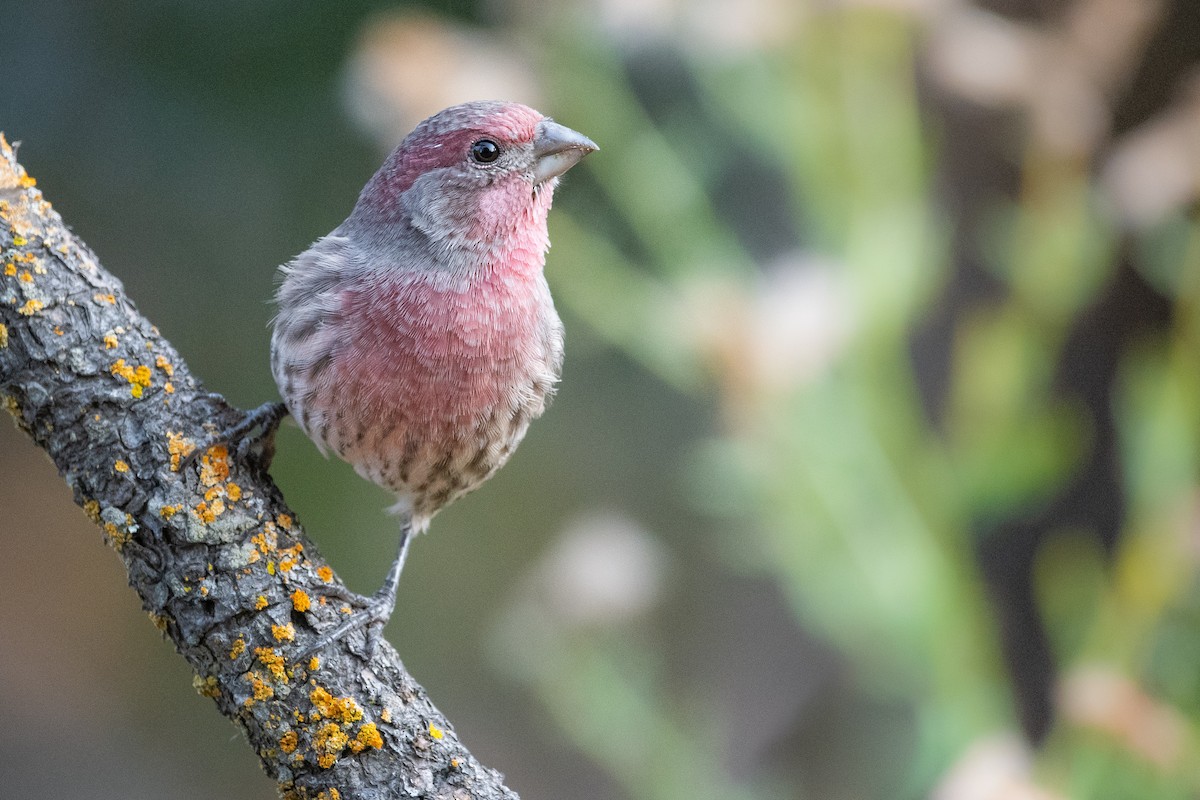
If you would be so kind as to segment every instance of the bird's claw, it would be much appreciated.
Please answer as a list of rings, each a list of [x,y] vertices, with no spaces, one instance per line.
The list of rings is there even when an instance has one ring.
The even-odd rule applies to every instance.
[[[342,590],[353,597],[346,602],[357,602],[362,605],[331,631],[325,633],[294,656],[297,662],[306,661],[313,655],[331,645],[344,640],[347,635],[357,630],[366,628],[365,656],[368,660],[373,657],[384,627],[391,615],[394,605],[394,595],[389,596],[381,594],[368,598]]]
[[[246,413],[245,417],[235,425],[220,432],[205,442],[197,446],[181,460],[177,471],[183,472],[196,462],[202,455],[219,445],[233,446],[233,456],[236,463],[244,463],[250,454],[252,448],[257,445],[261,446],[260,465],[264,471],[268,469],[274,455],[274,436],[283,418],[289,412],[283,403],[266,403]],[[248,435],[257,428],[261,428],[261,432],[256,436]]]

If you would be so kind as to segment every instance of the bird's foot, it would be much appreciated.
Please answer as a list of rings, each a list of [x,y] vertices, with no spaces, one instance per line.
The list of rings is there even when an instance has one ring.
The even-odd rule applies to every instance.
[[[332,630],[325,633],[293,657],[297,661],[305,661],[313,655],[331,645],[344,640],[346,636],[355,631],[366,628],[366,644],[365,657],[369,659],[373,656],[384,627],[393,612],[395,601],[395,589],[388,590],[386,586],[380,592],[370,598],[352,593],[342,588],[332,588],[327,594],[357,606],[341,623]]]
[[[274,441],[275,435],[282,420],[288,413],[286,406],[278,402],[268,402],[246,413],[245,417],[235,425],[220,432],[196,448],[180,462],[179,471],[183,471],[215,446],[223,445],[232,449],[233,461],[244,462],[254,447],[258,450],[258,464],[265,471],[269,468],[275,452]],[[255,436],[249,435],[260,427],[262,432]]]

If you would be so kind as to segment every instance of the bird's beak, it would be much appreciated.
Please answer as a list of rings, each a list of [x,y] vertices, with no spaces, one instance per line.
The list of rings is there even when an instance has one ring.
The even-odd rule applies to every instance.
[[[539,184],[564,173],[589,153],[598,150],[598,146],[587,137],[549,119],[544,119],[538,124],[533,144],[535,158],[533,173],[535,184]]]

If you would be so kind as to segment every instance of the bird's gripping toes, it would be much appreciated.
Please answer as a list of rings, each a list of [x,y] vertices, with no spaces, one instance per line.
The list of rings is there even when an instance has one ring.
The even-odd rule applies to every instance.
[[[401,518],[400,549],[381,590],[372,598],[357,598],[360,609],[306,650],[302,657],[369,624],[371,644],[393,610],[397,584],[412,536],[425,529],[436,511],[480,485],[507,461],[533,419],[542,414],[560,375],[564,334],[542,270],[549,243],[546,220],[558,177],[597,147],[591,140],[519,103],[475,102],[449,108],[420,123],[371,178],[345,222],[281,268],[270,363],[286,409],[323,453],[332,451],[351,464],[360,475],[397,493],[394,510]],[[278,417],[267,405],[253,419],[269,436]]]

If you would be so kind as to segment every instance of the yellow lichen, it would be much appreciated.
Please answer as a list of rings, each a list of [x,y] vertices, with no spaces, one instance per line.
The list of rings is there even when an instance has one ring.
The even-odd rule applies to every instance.
[[[6,325],[0,323],[0,349],[6,348],[8,345],[8,330]]]
[[[323,565],[317,569],[317,575],[322,581],[327,583],[333,581],[333,571],[329,566]]]
[[[193,442],[185,438],[181,432],[167,431],[168,449],[170,457],[171,470],[177,473],[182,459],[187,457],[195,450],[196,446]]]
[[[126,363],[124,359],[118,359],[110,368],[110,372],[116,377],[124,378],[131,385],[131,393],[133,397],[140,398],[145,388],[150,386],[152,381],[152,371],[149,367],[144,365],[132,366]]]
[[[255,672],[251,672],[246,675],[247,680],[251,683],[253,699],[262,702],[274,696],[274,688],[264,681]]]
[[[200,695],[216,699],[220,694],[220,689],[217,679],[213,676],[202,677],[198,675],[195,675],[192,682],[193,686]]]
[[[114,349],[119,346],[119,341],[115,335],[109,334],[104,336],[103,342],[104,342],[105,349]]]
[[[276,575],[276,566],[275,561],[271,560],[267,562],[266,571],[271,575]]]
[[[294,521],[291,516],[287,514],[278,514],[277,519],[279,526],[286,530],[290,530]]]
[[[172,382],[169,381],[164,383],[163,389],[165,393],[169,394],[173,394],[175,390]]]
[[[287,683],[287,676],[285,662],[284,658],[273,648],[267,647],[260,647],[255,649],[255,655],[258,661],[266,667],[271,674],[274,680],[278,682]]]
[[[318,755],[317,763],[324,769],[332,767],[341,751],[348,745],[349,738],[341,729],[337,723],[330,722],[320,728],[313,738],[312,748]]]
[[[361,720],[363,716],[362,710],[353,698],[347,697],[334,698],[325,688],[317,686],[310,693],[310,700],[314,705],[318,719],[322,717],[339,720],[344,723],[351,723]]]
[[[309,659],[308,667],[309,671],[315,671],[319,670],[320,666],[320,661],[318,657],[314,656]]]
[[[92,499],[85,502],[82,507],[85,513],[95,523],[99,524],[101,520],[100,513],[101,508],[99,502],[93,499]]]
[[[24,236],[16,235],[12,241],[13,245],[17,247],[21,247],[27,244],[27,240]]]
[[[368,747],[380,750],[383,746],[383,739],[377,728],[376,724],[372,722],[363,725],[360,729],[355,739],[350,745],[352,751],[357,753]]]
[[[33,281],[33,277],[31,273],[27,270],[20,273],[19,280],[23,282],[30,283]]]
[[[428,729],[430,736],[437,740],[441,740],[445,733],[438,727],[431,722],[428,725]]]
[[[16,265],[12,262],[7,262],[4,267],[4,275],[9,277],[17,275],[17,270]]]
[[[256,600],[255,605],[255,610],[261,610],[265,608],[269,605],[269,602],[265,595],[259,595]]]
[[[182,509],[182,504],[177,504],[173,505],[163,506],[160,510],[159,515],[165,520],[169,520]]]
[[[385,707],[380,711],[380,717],[382,721],[386,723],[390,723],[392,718],[391,712],[389,708]]]
[[[94,295],[94,299],[98,302],[104,302],[114,306],[116,301],[114,295],[110,293],[108,294],[102,294],[98,293]]]
[[[31,188],[36,186],[36,179],[26,174],[19,179],[19,185],[23,188]],[[17,244],[16,239],[14,239],[14,244]]]
[[[103,526],[106,536],[108,542],[116,551],[121,552],[124,546],[131,540],[132,536],[128,531],[124,531],[120,529],[114,524],[110,522],[106,522]]]
[[[298,745],[298,734],[293,730],[289,730],[282,735],[279,740],[280,750],[286,754],[290,754],[295,751]]]
[[[19,313],[25,316],[32,316],[44,308],[44,304],[41,300],[35,299],[30,299],[18,309],[18,314]]]
[[[155,365],[169,377],[173,377],[174,373],[174,367],[164,356],[158,355],[155,360]]]
[[[114,462],[114,470],[119,473],[125,473],[129,472],[130,468],[127,462],[119,459]]]
[[[311,606],[311,599],[308,594],[301,589],[296,589],[291,596],[293,607],[296,611],[302,613],[308,611]]]
[[[241,487],[238,484],[230,482],[226,487],[226,495],[230,501],[235,502],[241,499],[242,493]]]
[[[285,625],[272,625],[272,634],[277,641],[293,641],[295,638],[295,632],[294,625],[290,622]]]
[[[239,636],[234,642],[229,653],[229,659],[232,660],[236,659],[243,654],[246,648],[246,643],[243,637]]]

